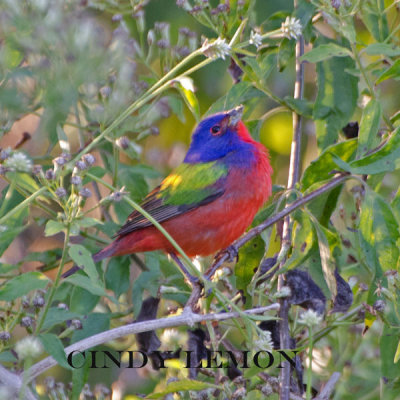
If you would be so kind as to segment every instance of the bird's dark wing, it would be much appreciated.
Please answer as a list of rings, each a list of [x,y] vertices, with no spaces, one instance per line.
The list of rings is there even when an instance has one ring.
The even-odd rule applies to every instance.
[[[200,164],[201,166],[196,165],[182,164],[163,181],[159,186],[149,193],[140,206],[153,217],[156,221],[160,223],[183,214],[198,207],[208,204],[222,196],[225,190],[225,183],[228,172],[225,167],[218,165],[214,162]],[[117,233],[118,237],[124,236],[132,232],[153,225],[150,221],[136,210],[131,213],[126,222]]]

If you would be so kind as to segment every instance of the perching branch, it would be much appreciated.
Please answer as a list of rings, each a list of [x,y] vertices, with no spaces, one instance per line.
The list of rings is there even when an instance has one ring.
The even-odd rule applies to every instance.
[[[193,313],[190,308],[186,308],[182,314],[174,317],[169,317],[134,323],[112,329],[92,336],[75,343],[65,348],[65,353],[68,354],[74,351],[83,351],[119,338],[129,335],[161,329],[180,326],[192,326],[196,323],[209,320],[218,321],[240,317],[240,313],[236,312],[224,312],[201,315]],[[53,357],[47,357],[31,367],[28,372],[28,382],[41,374],[45,371],[58,364]],[[277,302],[268,306],[255,308],[243,312],[248,315],[257,314],[261,314],[268,311],[278,310],[280,306]]]
[[[301,116],[293,111],[293,138],[291,148],[290,165],[288,179],[288,190],[293,190],[299,180],[300,172],[301,140]],[[304,52],[304,38],[300,36],[296,44],[295,54],[296,62],[296,78],[294,90],[294,99],[303,99],[304,72],[304,67],[300,59]],[[290,348],[289,319],[288,317],[290,305],[287,297],[280,299],[281,308],[279,312],[280,322],[280,342],[281,348]],[[290,394],[290,383],[291,369],[289,363],[285,361],[280,372],[280,385],[279,396],[280,400],[289,400]],[[289,215],[284,220],[283,231],[281,245],[281,251],[286,252],[290,248],[292,240],[292,220]],[[285,285],[285,278],[284,274],[280,274],[278,278],[278,291]],[[279,268],[282,268],[286,260],[286,253],[279,264]],[[298,0],[294,0],[294,8],[296,9]]]
[[[243,236],[234,242],[232,246],[236,251],[245,244],[265,230],[292,213],[292,212],[318,197],[343,183],[351,176],[346,173],[341,173],[336,175],[333,179],[324,185],[317,189],[287,205],[284,209],[249,231]],[[206,271],[205,275],[208,279],[212,276],[219,267],[230,258],[230,252],[225,250],[221,252],[217,259],[210,268]]]

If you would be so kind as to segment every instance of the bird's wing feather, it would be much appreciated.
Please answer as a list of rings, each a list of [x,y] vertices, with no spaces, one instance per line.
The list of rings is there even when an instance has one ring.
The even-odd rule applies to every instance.
[[[225,190],[225,183],[228,171],[224,165],[214,162],[198,164],[182,164],[171,173],[159,186],[149,193],[140,206],[160,223],[174,217],[178,216],[203,205],[208,204],[215,200],[223,194]],[[131,213],[126,222],[117,233],[119,237],[124,236],[132,232],[153,225],[150,221],[136,210]]]

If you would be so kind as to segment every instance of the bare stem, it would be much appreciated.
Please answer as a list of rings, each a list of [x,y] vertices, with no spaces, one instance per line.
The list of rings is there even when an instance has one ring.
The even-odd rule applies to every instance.
[[[293,111],[293,137],[291,149],[290,163],[288,181],[288,190],[294,189],[299,179],[300,174],[301,138],[301,116]],[[301,35],[296,44],[295,57],[296,55],[296,78],[294,90],[294,99],[303,99],[304,71],[304,67],[302,62],[300,62],[300,58],[304,53],[304,40]],[[286,349],[290,348],[289,319],[289,310],[290,306],[287,297],[280,300],[281,307],[279,312],[280,322],[280,344],[281,348]],[[280,374],[280,400],[289,400],[290,394],[290,365],[286,360],[283,364]],[[292,239],[292,221],[289,214],[284,220],[282,240],[281,244],[282,248],[290,248]],[[284,274],[280,274],[278,278],[278,291],[285,285],[285,278]],[[286,255],[280,263],[279,268],[283,266],[286,260]],[[297,0],[293,2],[296,9],[297,4]]]
[[[118,327],[92,336],[75,343],[65,349],[65,353],[69,354],[74,351],[82,351],[125,336],[145,332],[166,328],[180,326],[192,326],[196,323],[205,321],[224,320],[240,317],[240,312],[224,312],[201,315],[193,313],[190,308],[186,308],[182,314],[174,317],[169,317],[134,323]],[[47,357],[30,368],[28,372],[28,382],[50,368],[58,364],[53,357]],[[274,303],[268,306],[243,311],[246,315],[258,314],[279,309],[279,303]]]
[[[341,375],[342,374],[338,372],[334,372],[317,397],[315,397],[315,400],[328,400],[330,399],[336,385]]]

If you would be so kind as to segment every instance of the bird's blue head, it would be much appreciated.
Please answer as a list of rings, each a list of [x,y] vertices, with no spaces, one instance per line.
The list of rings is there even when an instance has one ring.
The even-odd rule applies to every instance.
[[[245,152],[250,150],[254,142],[247,130],[241,119],[243,112],[243,106],[239,106],[234,109],[216,114],[206,118],[200,122],[194,131],[189,149],[184,160],[185,163],[194,163],[215,161],[224,157],[233,152],[237,152],[239,156]]]

